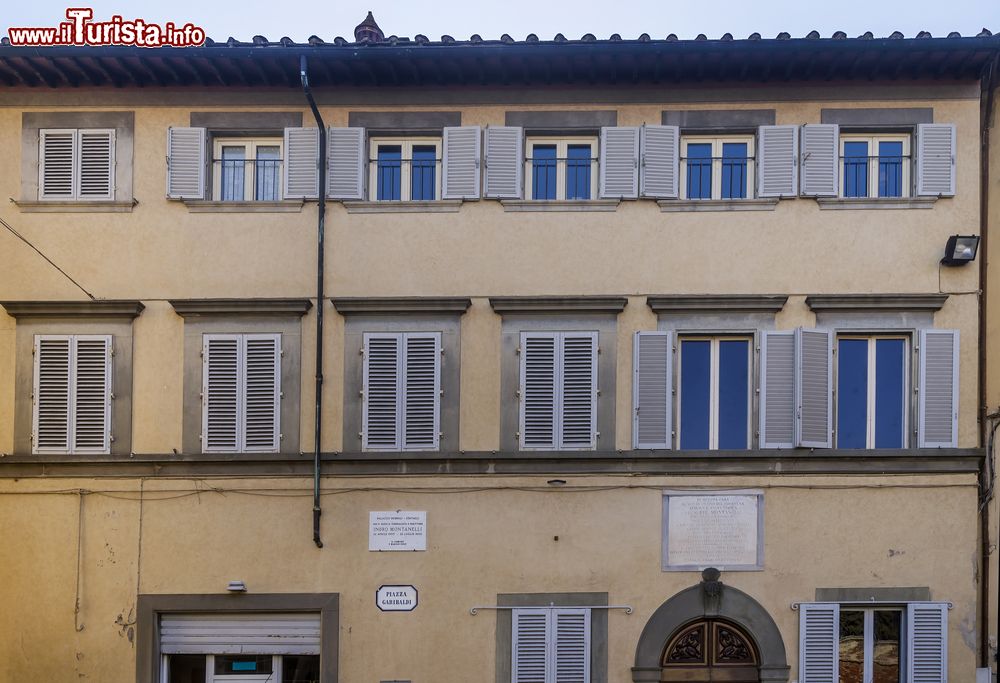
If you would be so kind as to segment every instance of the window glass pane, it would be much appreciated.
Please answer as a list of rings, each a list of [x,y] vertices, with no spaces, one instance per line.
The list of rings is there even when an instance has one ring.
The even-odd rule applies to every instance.
[[[282,665],[282,683],[320,683],[320,657],[316,655],[284,655]]]
[[[706,199],[711,198],[712,145],[708,143],[692,143],[687,145],[686,153],[687,159],[687,199]]]
[[[868,197],[868,143],[863,141],[846,141],[844,145],[844,197]]]
[[[256,150],[257,154],[255,165],[256,181],[255,196],[258,201],[276,201],[280,199],[279,192],[279,181],[280,147],[276,146],[258,146]]]
[[[899,141],[880,141],[879,146],[878,162],[879,166],[879,197],[902,197],[903,143]]]
[[[747,143],[723,143],[722,156],[722,199],[747,198]]]
[[[875,384],[875,448],[903,448],[904,409],[905,341],[901,339],[876,339]]]
[[[532,150],[532,199],[553,200],[557,198],[557,151],[555,145],[533,145]]]
[[[410,198],[414,201],[430,201],[435,199],[436,153],[436,148],[432,145],[415,145],[413,149],[413,157],[411,163],[411,191]]]
[[[215,655],[214,674],[268,674],[273,673],[273,655]]]
[[[205,683],[206,677],[206,659],[205,655],[176,655],[169,655],[169,679],[167,683]]]
[[[868,339],[842,339],[838,341],[837,424],[837,445],[841,448],[867,448],[868,344]]]
[[[719,371],[718,448],[723,449],[747,449],[749,398],[748,376],[749,370],[749,342],[745,340],[721,340],[719,344]]]
[[[401,196],[401,174],[402,152],[400,145],[379,145],[377,156],[377,200],[399,200]]]
[[[566,171],[566,199],[591,199],[591,145],[569,145],[567,150]]]
[[[709,449],[710,393],[711,343],[706,340],[684,340],[681,345],[681,449]]]
[[[246,150],[243,145],[237,146],[222,146],[222,158],[220,162],[221,196],[221,201],[244,201],[244,186]]]
[[[840,612],[839,669],[839,683],[864,683],[864,611],[842,610]]]
[[[902,613],[896,610],[875,610],[874,615],[874,622],[873,683],[901,683],[901,658],[900,653]]]

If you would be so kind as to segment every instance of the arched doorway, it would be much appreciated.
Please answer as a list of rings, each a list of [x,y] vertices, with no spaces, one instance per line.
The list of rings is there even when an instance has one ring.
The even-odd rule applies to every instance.
[[[759,658],[753,638],[737,625],[727,620],[708,617],[680,627],[669,639],[662,655],[660,680],[666,683],[760,683]]]

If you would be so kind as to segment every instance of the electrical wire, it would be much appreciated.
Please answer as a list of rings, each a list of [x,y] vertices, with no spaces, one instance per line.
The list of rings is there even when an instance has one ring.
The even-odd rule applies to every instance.
[[[51,265],[92,300],[97,300],[96,297],[87,290],[78,282],[55,263],[26,238],[17,231],[4,220],[0,217],[0,224],[4,227],[12,234],[26,244],[43,258],[47,262]]]

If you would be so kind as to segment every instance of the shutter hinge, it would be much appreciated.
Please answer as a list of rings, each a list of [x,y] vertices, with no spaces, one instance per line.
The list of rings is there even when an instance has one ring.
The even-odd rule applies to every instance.
[[[200,434],[198,438],[199,438],[199,441],[204,441],[204,435],[202,434]]]
[[[602,353],[601,347],[598,346],[597,349],[597,353],[600,354]]]
[[[116,396],[113,391],[109,394],[110,400],[115,400],[116,398]]]
[[[284,439],[284,437],[283,433],[279,433],[278,437],[280,441]]]
[[[357,433],[358,439],[364,440],[363,439],[363,432],[359,432]]]
[[[365,348],[363,347],[362,346],[359,350],[359,354],[362,356],[366,355],[365,354]]]
[[[520,432],[515,432],[515,439],[519,441],[520,441]]]
[[[521,393],[520,389],[516,390],[515,391],[515,397],[518,399],[522,398],[521,397]]]
[[[199,352],[199,356],[203,358],[204,358],[205,354],[204,352],[204,348],[201,348],[203,349]]]
[[[284,357],[285,353],[283,349],[279,349],[279,357]]]
[[[279,399],[283,399],[284,395],[283,392],[279,392]]]
[[[516,355],[520,355],[521,353],[521,346],[517,346],[515,349],[515,353]]]
[[[116,351],[113,346],[112,348],[109,348],[109,356],[113,358],[114,357],[116,356]]]
[[[199,400],[204,401],[204,392],[200,392],[199,395]]]
[[[114,443],[115,442],[115,438],[113,435],[109,435],[109,441],[110,443]]]
[[[364,397],[364,392],[363,390],[359,390],[358,394],[360,398],[361,397]]]
[[[601,396],[601,392],[598,388],[595,392],[596,396]]]

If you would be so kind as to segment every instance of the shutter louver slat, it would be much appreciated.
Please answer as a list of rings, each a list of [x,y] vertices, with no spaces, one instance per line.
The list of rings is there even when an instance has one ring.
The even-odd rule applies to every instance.
[[[365,135],[365,128],[350,127],[348,128],[328,128],[327,195],[330,199],[348,200],[360,200],[364,199]]]
[[[276,452],[279,448],[280,376],[280,335],[245,335],[245,374],[244,405],[245,427],[244,450],[255,452]]]
[[[798,127],[794,125],[782,125],[780,126],[760,126],[758,130],[758,165],[757,172],[759,197],[784,197],[797,195],[797,180]]]
[[[657,198],[677,198],[679,194],[679,128],[675,126],[664,126],[646,125],[641,130],[641,196]]]
[[[907,609],[907,664],[908,674],[906,680],[910,683],[947,683],[947,603],[910,603]]]
[[[443,131],[443,199],[478,199],[480,195],[481,128],[477,126],[445,127]]]
[[[793,332],[778,332],[766,331],[762,333],[761,358],[760,443],[762,448],[794,448],[795,432],[795,341]]]
[[[556,683],[590,683],[589,649],[590,635],[590,611],[583,609],[577,610],[565,609],[554,611],[554,616],[555,662],[552,680]]]
[[[590,333],[581,334],[571,333],[563,333],[561,340],[562,362],[561,372],[560,421],[560,448],[575,449],[593,449],[596,444],[596,334]]]
[[[839,604],[811,604],[805,603],[800,605],[800,641],[799,646],[800,654],[799,671],[800,683],[839,683]]]
[[[522,359],[521,364],[522,420],[520,432],[522,448],[556,448],[556,438],[557,335],[553,334],[530,334],[522,333],[521,344]]]
[[[488,198],[511,199],[522,198],[522,179],[524,164],[523,141],[523,129],[519,127],[498,127],[490,126],[485,129],[485,156],[486,162],[484,196]]]
[[[284,132],[284,197],[290,199],[314,199],[318,197],[319,172],[319,128],[286,128]]]
[[[602,127],[601,132],[600,167],[599,172],[601,198],[622,199],[635,199],[638,195],[638,187],[639,127]]]
[[[798,363],[796,387],[797,404],[796,439],[796,446],[816,448],[832,448],[832,357],[831,334],[827,331],[807,329],[798,329],[797,334],[796,354]]]
[[[204,403],[203,452],[235,452],[239,447],[240,407],[240,341],[239,336],[205,335],[204,348],[204,380],[203,399]]]
[[[35,358],[34,421],[34,452],[69,452],[70,413],[70,351],[71,341],[69,337],[55,338],[42,336],[36,338]]]
[[[917,194],[924,196],[953,196],[955,192],[955,164],[956,130],[954,124],[918,124],[916,135],[917,152],[916,157],[916,180]]]
[[[633,438],[635,448],[670,448],[672,435],[671,404],[672,338],[669,332],[636,332],[634,362],[635,367]]]
[[[76,166],[76,130],[42,130],[40,134],[39,195],[39,199],[73,199],[76,195],[75,170]]]
[[[363,449],[368,450],[399,450],[401,446],[399,423],[400,378],[401,334],[367,334],[365,340],[363,423]]]
[[[920,334],[919,375],[918,448],[942,447],[957,447],[959,331],[955,330],[922,330]]]
[[[114,130],[80,130],[79,135],[79,150],[80,162],[79,193],[80,199],[114,199]]]
[[[403,405],[403,450],[433,450],[438,448],[440,393],[439,377],[440,337],[436,334],[414,334],[404,334],[405,373],[404,378]]]
[[[76,337],[75,350],[75,370],[73,400],[73,452],[85,452],[100,453],[109,451],[110,423],[110,359],[111,337]]]
[[[512,660],[512,674],[513,683],[548,683],[547,649],[548,633],[548,613],[544,610],[514,610],[512,614],[513,625]]]
[[[168,157],[167,180],[167,197],[173,199],[203,199],[205,194],[205,166],[206,128],[172,127],[168,129],[167,153]]]
[[[839,125],[835,124],[807,124],[801,128],[801,194],[805,196],[823,196],[836,197],[838,192]]]

